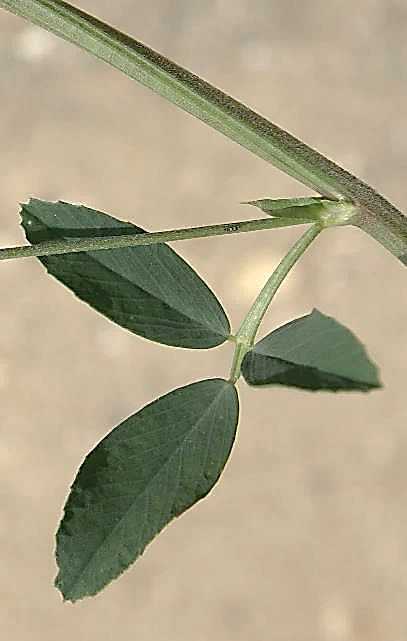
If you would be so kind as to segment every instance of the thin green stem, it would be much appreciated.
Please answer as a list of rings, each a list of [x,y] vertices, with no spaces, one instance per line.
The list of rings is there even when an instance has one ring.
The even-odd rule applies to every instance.
[[[4,260],[28,257],[36,257],[86,251],[102,250],[156,244],[184,240],[202,238],[271,229],[309,223],[309,218],[266,218],[204,226],[147,233],[126,233],[122,235],[99,237],[95,236],[90,238],[73,238],[51,241],[46,241],[33,245],[0,248],[0,261]]]
[[[230,382],[235,383],[238,379],[240,375],[241,366],[244,356],[251,348],[254,342],[257,331],[266,312],[279,287],[290,271],[301,256],[320,233],[324,227],[321,223],[316,223],[307,229],[305,233],[297,240],[280,262],[269,278],[256,298],[237,333],[234,338],[235,344],[235,349],[229,377]]]
[[[225,93],[141,43],[61,0],[0,0],[0,6],[44,28],[86,50],[154,91],[278,168],[331,199],[349,199],[360,208],[360,215],[352,222],[371,235],[398,258],[407,264],[407,218],[395,207],[368,185],[310,147]]]

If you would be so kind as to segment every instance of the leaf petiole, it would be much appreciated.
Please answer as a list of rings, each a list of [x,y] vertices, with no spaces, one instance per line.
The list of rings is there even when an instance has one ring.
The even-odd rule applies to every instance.
[[[257,332],[261,322],[267,310],[279,287],[289,272],[301,256],[325,227],[320,223],[316,223],[310,227],[306,231],[294,244],[280,262],[267,281],[253,303],[240,328],[234,337],[235,346],[235,350],[228,381],[234,384],[240,376],[242,362],[245,355],[252,347]]]

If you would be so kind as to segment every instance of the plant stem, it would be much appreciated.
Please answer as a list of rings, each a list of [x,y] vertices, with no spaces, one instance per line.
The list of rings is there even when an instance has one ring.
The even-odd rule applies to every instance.
[[[279,287],[289,272],[304,252],[320,233],[324,227],[321,223],[316,223],[307,229],[305,233],[297,240],[280,262],[269,278],[256,298],[237,333],[234,338],[235,344],[235,349],[229,377],[229,381],[234,384],[238,379],[240,375],[241,366],[244,356],[251,348],[254,342],[257,331],[266,312]]]
[[[173,230],[154,232],[133,233],[123,232],[123,235],[85,238],[73,238],[51,241],[46,241],[33,245],[0,248],[0,260],[62,254],[85,251],[103,250],[163,243],[175,241],[193,239],[271,229],[301,224],[305,224],[310,222],[308,218],[264,218],[250,220]]]
[[[360,216],[352,222],[371,235],[407,265],[407,218],[395,207],[368,185],[296,138],[220,90],[141,43],[61,0],[0,0],[0,6],[46,29],[84,49],[143,84],[252,152],[332,200],[344,198],[352,200],[360,209]]]

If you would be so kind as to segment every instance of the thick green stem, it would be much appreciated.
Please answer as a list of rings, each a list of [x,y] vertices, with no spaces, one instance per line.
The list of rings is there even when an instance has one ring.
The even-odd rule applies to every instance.
[[[71,238],[62,240],[46,241],[34,245],[0,248],[0,260],[62,254],[86,251],[93,251],[156,244],[176,241],[209,237],[255,231],[279,228],[295,225],[310,223],[309,218],[277,218],[257,219],[246,221],[239,221],[213,225],[146,233],[137,233],[112,236],[83,238]]]
[[[324,227],[322,224],[318,223],[311,226],[294,244],[289,251],[280,262],[256,298],[237,333],[234,338],[236,344],[229,378],[230,382],[235,383],[240,376],[241,364],[245,355],[251,348],[254,342],[257,331],[266,312],[279,287],[289,272],[304,252],[320,233]]]
[[[397,257],[403,264],[407,266],[407,216],[398,217],[384,212],[377,216],[373,208],[370,212],[367,208],[361,210],[359,220],[356,225],[376,240],[390,252]]]
[[[86,50],[143,84],[265,160],[327,197],[333,199],[349,199],[360,208],[360,217],[353,222],[376,239],[392,253],[406,263],[407,252],[407,218],[373,188],[288,133],[220,90],[141,43],[61,0],[0,0],[0,6],[44,28]]]

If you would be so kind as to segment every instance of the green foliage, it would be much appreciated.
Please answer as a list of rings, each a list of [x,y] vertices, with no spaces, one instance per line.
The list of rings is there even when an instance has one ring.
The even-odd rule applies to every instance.
[[[256,207],[273,218],[278,219],[290,219],[305,220],[309,222],[319,222],[325,227],[332,226],[347,225],[351,223],[354,219],[358,212],[357,208],[352,201],[344,199],[336,201],[321,197],[303,197],[291,199],[274,199],[266,198],[250,201],[242,204],[248,204]]]
[[[196,273],[174,250],[162,244],[148,246],[130,247],[101,251],[80,252],[39,258],[49,273],[72,290],[79,298],[119,325],[145,338],[172,346],[192,348],[209,348],[220,344],[226,340],[230,331],[229,323],[223,308],[210,289]],[[33,244],[51,240],[134,234],[134,230],[144,233],[143,229],[88,208],[61,202],[51,203],[31,198],[28,204],[22,205],[22,224],[28,240]]]
[[[248,385],[286,385],[310,390],[367,391],[381,386],[378,373],[358,339],[339,322],[317,311],[285,324],[255,344],[256,332],[277,290],[300,256],[326,227],[354,224],[369,233],[407,266],[407,218],[368,185],[238,101],[144,45],[61,0],[0,0],[1,6],[74,43],[111,64],[246,148],[323,195],[302,198],[253,200],[248,202],[276,220],[271,225],[313,223],[282,259],[248,311],[238,331],[233,336],[224,309],[207,285],[178,254],[164,244],[160,231],[146,245],[119,247],[119,240],[150,235],[144,229],[83,206],[34,200],[22,206],[22,224],[28,239],[48,273],[67,286],[78,297],[107,318],[139,336],[171,346],[202,349],[214,347],[229,339],[236,344],[228,380],[217,378],[201,381],[175,390],[151,403],[112,430],[86,457],[73,484],[58,532],[56,553],[59,570],[56,583],[64,598],[71,601],[95,594],[127,568],[164,526],[207,494],[219,478],[229,456],[235,438],[239,409],[235,383],[242,374]],[[252,225],[265,220],[221,224],[215,233],[226,233],[256,228]],[[2,249],[0,259],[28,256],[27,247]],[[186,238],[188,232],[200,232],[204,227],[172,231],[171,240]]]
[[[302,197],[291,199],[274,199],[266,198],[249,201],[242,204],[248,204],[256,207],[268,215],[275,217],[307,217],[310,221],[319,220],[319,214],[323,205],[326,204],[332,205],[332,201],[321,197]]]
[[[231,451],[238,421],[238,400],[234,383],[239,378],[241,365],[245,380],[252,385],[276,384],[301,387],[305,389],[366,390],[379,386],[375,367],[368,360],[359,342],[348,330],[334,320],[317,312],[281,327],[250,348],[261,319],[279,284],[322,227],[315,223],[291,248],[253,304],[235,337],[236,346],[229,380],[211,379],[180,388],[155,401],[123,422],[101,441],[85,459],[73,484],[58,532],[56,554],[59,571],[56,582],[65,600],[73,601],[95,594],[120,574],[141,554],[148,543],[165,525],[208,493],[219,477]],[[229,323],[221,305],[208,287],[185,261],[165,244],[74,252],[39,257],[47,271],[100,313],[123,327],[149,339],[176,346],[202,348],[218,345],[229,337]],[[22,209],[22,223],[28,240],[34,244],[66,239],[105,238],[146,232],[142,229],[86,207],[31,199]],[[297,209],[322,208],[319,199],[302,199]]]
[[[85,459],[73,484],[58,532],[56,554],[59,571],[56,583],[65,600],[73,601],[95,594],[127,568],[165,525],[208,493],[219,477],[231,451],[238,421],[238,400],[234,382],[239,376],[241,362],[244,379],[251,385],[280,384],[308,389],[365,390],[379,386],[375,367],[371,364],[358,340],[338,322],[316,311],[279,328],[249,349],[264,311],[284,276],[319,231],[318,224],[310,236],[309,230],[298,240],[277,269],[277,282],[272,276],[249,312],[235,338],[236,348],[229,381],[218,379],[207,380],[177,389],[155,401],[123,422],[104,438]],[[123,327],[149,339],[184,347],[210,347],[225,341],[230,331],[228,320],[218,300],[187,263],[165,244],[78,252],[39,257],[50,273],[96,310]],[[22,223],[29,241],[35,244],[62,239],[104,238],[145,232],[140,228],[82,206],[31,200],[22,209]],[[321,208],[320,199],[301,199],[297,209]]]
[[[238,399],[235,387],[221,378],[202,381],[177,389],[155,401],[124,421],[105,437],[85,459],[74,482],[65,509],[65,514],[57,534],[57,562],[60,570],[56,582],[65,599],[72,601],[97,593],[104,585],[116,577],[136,559],[155,535],[170,521],[206,495],[218,480],[228,458],[234,441],[238,418]]]
[[[332,318],[314,309],[310,314],[292,321],[276,329],[256,344],[246,355],[242,364],[242,374],[249,385],[278,385],[294,386],[302,389],[339,391],[350,390],[366,391],[380,386],[377,369],[367,357],[364,347],[351,331]]]

